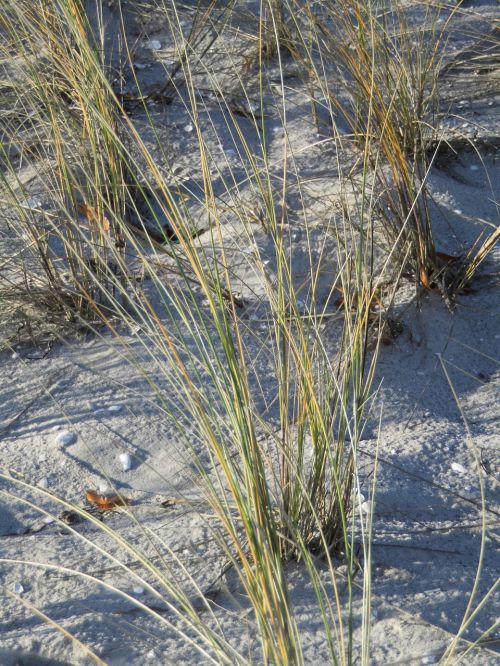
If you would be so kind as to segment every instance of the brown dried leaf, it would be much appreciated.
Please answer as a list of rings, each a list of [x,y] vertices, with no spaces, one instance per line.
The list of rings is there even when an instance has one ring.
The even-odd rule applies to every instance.
[[[431,289],[431,288],[427,272],[424,267],[420,268],[420,278],[422,285],[425,289]]]
[[[101,495],[90,489],[85,492],[86,499],[89,503],[94,505],[101,510],[110,510],[116,507],[129,505],[131,500],[115,495]]]
[[[109,234],[110,230],[110,224],[108,219],[104,215],[100,215],[98,211],[93,207],[84,202],[78,205],[78,210],[86,217],[90,224],[95,224],[105,233]]]

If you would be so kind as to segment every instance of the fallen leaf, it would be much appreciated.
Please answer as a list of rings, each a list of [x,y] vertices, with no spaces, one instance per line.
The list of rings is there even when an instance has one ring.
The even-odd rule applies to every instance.
[[[443,262],[450,263],[458,260],[459,258],[458,256],[450,255],[443,252],[436,251],[436,257],[442,260]]]
[[[105,233],[109,233],[110,229],[110,224],[108,219],[104,215],[100,215],[97,210],[93,207],[84,202],[78,205],[79,212],[83,214],[91,224],[97,224]]]
[[[425,289],[431,289],[430,284],[428,276],[426,271],[423,267],[420,270],[420,279],[422,284]]]
[[[110,510],[118,506],[125,506],[131,503],[128,499],[114,495],[102,495],[90,489],[85,492],[86,500],[100,509],[105,511]]]

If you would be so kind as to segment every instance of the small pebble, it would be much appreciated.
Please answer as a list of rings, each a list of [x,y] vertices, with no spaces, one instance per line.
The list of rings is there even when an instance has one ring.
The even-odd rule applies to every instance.
[[[67,446],[73,444],[77,439],[77,435],[69,430],[62,430],[57,436],[55,440],[56,444],[60,446]]]
[[[25,591],[23,586],[22,584],[18,582],[19,583],[15,583],[12,588],[14,593],[19,595],[23,593]]]
[[[139,586],[134,586],[133,589],[134,594],[139,595],[143,595],[145,591],[143,587]]]
[[[135,69],[140,70],[142,70],[148,67],[148,65],[147,64],[139,63],[133,63]]]
[[[462,210],[460,209],[453,209],[453,212],[458,215],[461,215],[462,214]]]
[[[17,352],[13,352],[11,355],[11,359],[15,360],[19,359],[19,354]]]
[[[438,661],[437,656],[433,655],[428,655],[424,657],[423,657],[421,661],[422,666],[423,665],[434,664],[438,663]]]
[[[123,407],[123,405],[116,404],[108,407],[108,411],[111,413],[118,413],[122,411]]]
[[[37,486],[44,489],[48,488],[48,480],[46,477],[42,477],[37,483]]]
[[[102,494],[104,494],[110,492],[110,489],[108,484],[106,483],[100,483],[98,487],[99,492]]]
[[[44,517],[43,522],[46,524],[51,524],[55,522],[55,518],[52,516],[48,515]]]
[[[466,470],[464,466],[459,463],[455,462],[452,462],[451,465],[452,470],[460,474],[465,474],[466,472]]]
[[[57,431],[61,429],[62,426],[59,424],[52,426],[51,430],[53,431]]]
[[[193,125],[189,123],[190,124],[185,125],[183,129],[184,129],[184,131],[189,133],[193,131]]]
[[[477,165],[472,165],[468,168],[472,171],[477,171],[481,168]]]
[[[127,453],[123,453],[119,455],[119,459],[122,466],[122,470],[126,472],[130,470],[132,466],[132,457]]]
[[[160,50],[162,47],[161,42],[158,40],[149,40],[145,45],[145,47],[151,50]]]

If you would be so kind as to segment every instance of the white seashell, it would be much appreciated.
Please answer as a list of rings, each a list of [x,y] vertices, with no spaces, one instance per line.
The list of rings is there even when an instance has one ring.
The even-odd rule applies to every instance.
[[[24,206],[30,209],[36,209],[38,208],[42,205],[40,200],[35,197],[31,197],[27,199],[26,199],[24,203]]]
[[[62,430],[57,436],[55,440],[57,445],[61,446],[65,446],[73,444],[77,439],[77,435],[69,430]]]
[[[57,425],[52,426],[51,430],[53,431],[57,431],[60,430],[62,426],[59,424]]]
[[[25,591],[23,585],[20,583],[18,582],[14,584],[12,588],[14,593],[19,595],[23,593]]]
[[[139,586],[134,586],[133,589],[134,594],[139,595],[145,594],[144,593],[145,591],[143,587]]]
[[[44,489],[48,488],[48,479],[45,477],[43,477],[37,482],[37,486]]]
[[[122,453],[118,456],[122,466],[122,470],[126,472],[130,470],[132,466],[132,457],[127,453]]]
[[[124,405],[116,404],[108,407],[108,411],[111,413],[118,413],[122,411]]]
[[[145,45],[145,47],[151,50],[160,50],[162,47],[161,42],[158,40],[153,40],[155,39],[148,41]]]
[[[455,462],[452,462],[451,465],[452,470],[460,474],[465,474],[466,472],[466,470],[464,466],[459,463]]]
[[[46,524],[51,524],[55,522],[55,518],[52,516],[47,515],[47,516],[44,517],[43,522]]]
[[[373,508],[372,504],[373,503],[369,500],[362,502],[361,507],[362,511],[366,514],[370,514],[371,513]]]
[[[190,123],[184,126],[183,130],[189,133],[193,131],[193,125]]]

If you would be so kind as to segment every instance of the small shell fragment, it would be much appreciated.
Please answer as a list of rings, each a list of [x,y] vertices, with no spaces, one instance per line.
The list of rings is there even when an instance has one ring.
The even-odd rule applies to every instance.
[[[145,594],[144,593],[145,591],[143,587],[139,586],[134,586],[133,589],[134,594],[139,595]]]
[[[14,593],[19,595],[23,593],[25,590],[22,584],[18,582],[14,584],[12,588]]]
[[[452,462],[451,465],[451,469],[455,472],[461,474],[465,474],[466,472],[466,470],[464,466],[457,462]]]
[[[184,129],[184,131],[189,133],[193,131],[193,126],[190,122],[189,124],[185,125],[183,129]]]
[[[160,50],[162,47],[161,42],[158,40],[152,39],[154,40],[149,40],[145,45],[145,47],[151,50]]]
[[[46,489],[48,488],[48,480],[46,477],[42,477],[37,483],[37,486],[41,488]]]
[[[77,435],[69,430],[62,430],[57,436],[55,440],[56,444],[60,446],[67,446],[73,444],[77,439]]]
[[[118,413],[122,411],[123,407],[124,406],[119,404],[115,404],[108,407],[108,412],[113,413]]]
[[[119,459],[122,466],[122,470],[126,472],[130,470],[132,466],[132,457],[127,453],[122,453],[119,455]]]

